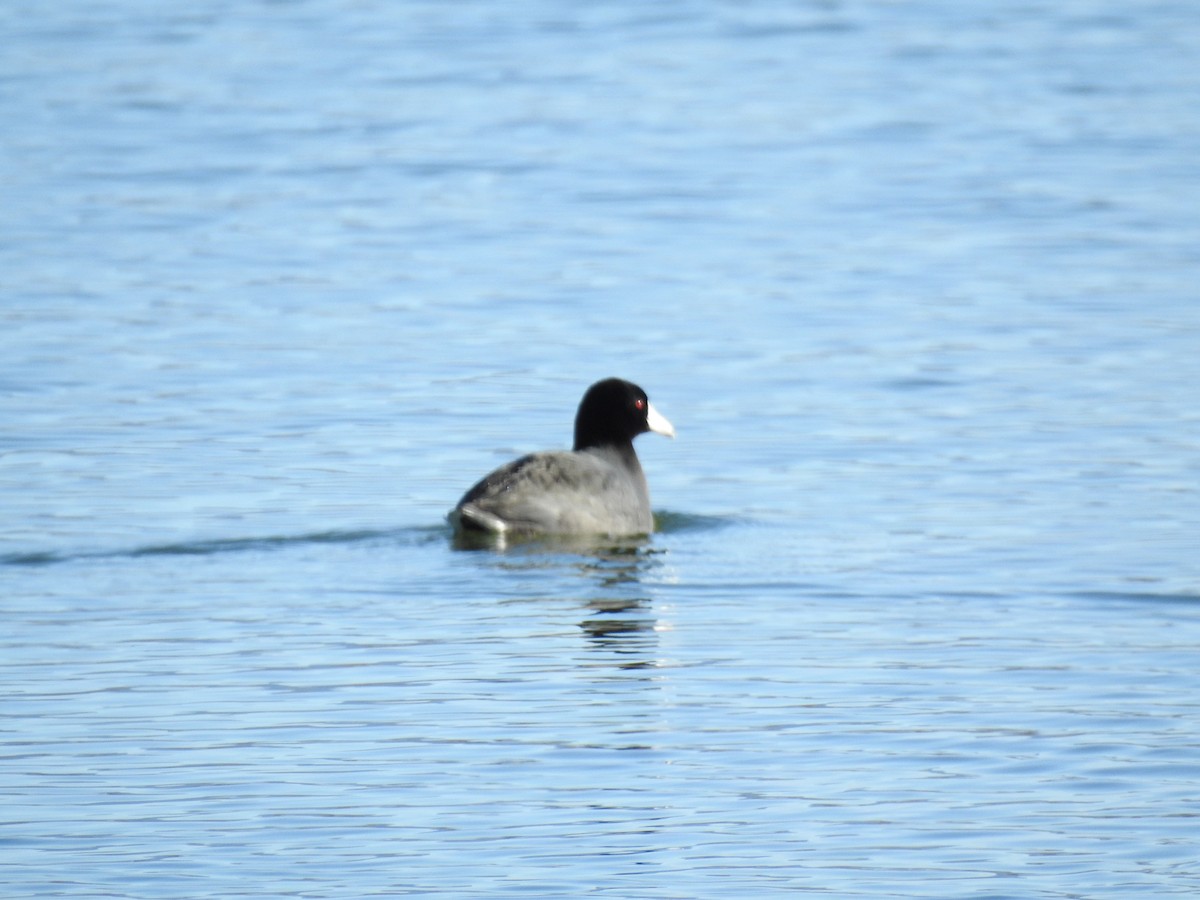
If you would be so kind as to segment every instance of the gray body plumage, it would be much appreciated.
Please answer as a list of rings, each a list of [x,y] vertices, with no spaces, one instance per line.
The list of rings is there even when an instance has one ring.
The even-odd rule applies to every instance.
[[[467,492],[455,509],[461,526],[502,533],[568,533],[629,534],[650,533],[654,528],[646,479],[636,456],[631,453],[625,458],[613,448],[592,448],[581,451],[546,452],[527,455],[492,472]]]

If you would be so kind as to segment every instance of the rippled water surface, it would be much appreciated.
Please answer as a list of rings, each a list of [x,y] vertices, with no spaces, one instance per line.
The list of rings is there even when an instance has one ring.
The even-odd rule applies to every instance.
[[[1193,897],[1200,889],[1200,304],[1199,24],[1189,3],[712,2],[646,3],[219,2],[189,6],[123,2],[13,3],[0,28],[0,405],[0,893],[13,897],[454,896],[720,898],[803,892],[839,897]],[[443,514],[479,475],[515,454],[565,444],[582,389],[608,374],[637,380],[678,427],[678,440],[639,439],[660,529],[647,538],[456,548]]]

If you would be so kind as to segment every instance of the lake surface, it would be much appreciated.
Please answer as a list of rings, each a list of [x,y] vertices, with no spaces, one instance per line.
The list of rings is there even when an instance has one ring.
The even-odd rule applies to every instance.
[[[183,7],[121,2],[10,3],[0,30],[0,604],[0,893],[7,897],[517,897],[718,898],[807,893],[839,897],[1194,897],[1200,890],[1200,232],[1200,22],[1190,1],[637,3],[221,2]],[[678,429],[678,440],[639,439],[660,529],[647,539],[456,550],[443,515],[477,477],[520,452],[565,446],[582,389],[609,374],[637,380]]]

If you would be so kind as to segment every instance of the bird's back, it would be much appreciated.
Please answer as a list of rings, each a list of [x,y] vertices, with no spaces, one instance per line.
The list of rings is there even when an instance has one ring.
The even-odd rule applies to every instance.
[[[601,450],[577,452],[549,452],[527,455],[495,470],[467,491],[451,514],[459,528],[504,533],[590,533],[625,534],[648,533],[654,529],[645,479],[635,455],[630,461]]]

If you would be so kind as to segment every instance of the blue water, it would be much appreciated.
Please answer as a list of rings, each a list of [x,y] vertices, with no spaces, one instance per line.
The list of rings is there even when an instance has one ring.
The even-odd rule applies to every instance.
[[[804,892],[839,897],[1193,897],[1200,889],[1200,302],[1200,24],[1189,2],[765,2],[595,3],[274,2],[179,4],[10,2],[0,25],[0,686],[0,894],[106,898],[454,896],[720,898]],[[517,453],[565,445],[581,390],[608,374],[639,381],[680,434],[638,440],[660,527],[648,540],[456,550],[443,516],[474,479]]]

